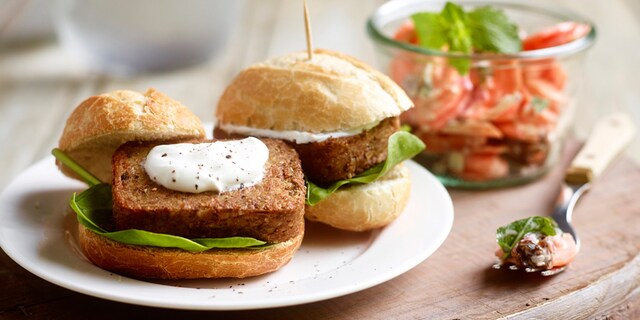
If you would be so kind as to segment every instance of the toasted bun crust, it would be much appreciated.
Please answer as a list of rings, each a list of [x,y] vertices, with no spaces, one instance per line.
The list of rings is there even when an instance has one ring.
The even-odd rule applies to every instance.
[[[123,244],[98,235],[79,224],[78,233],[80,247],[85,256],[95,265],[118,274],[135,278],[156,279],[186,279],[209,278],[241,278],[255,276],[275,271],[290,261],[293,255],[301,245],[304,231],[289,240],[264,249],[249,250],[231,249],[213,249],[199,253],[193,253],[177,249],[137,246]]]
[[[216,113],[218,124],[229,124],[281,131],[290,130],[318,133],[348,131],[371,125],[389,117],[397,116],[414,105],[402,89],[386,76],[354,58],[340,53],[324,50],[316,50],[312,60],[308,60],[306,52],[296,52],[262,62],[243,70],[226,89],[219,101]]]
[[[403,211],[409,199],[411,183],[408,169],[401,164],[395,167],[381,179],[367,184],[340,189],[323,201],[313,206],[306,206],[305,216],[308,220],[321,222],[337,228],[352,231],[364,231],[382,227],[387,225],[397,218]]]
[[[82,102],[72,113],[68,119],[59,143],[59,148],[76,161],[82,165],[104,182],[111,182],[111,156],[118,146],[128,141],[173,140],[201,139],[205,137],[204,129],[200,120],[184,105],[153,89],[149,89],[145,94],[130,91],[122,90],[91,97]],[[78,178],[67,168],[57,161],[58,168],[67,176]]]

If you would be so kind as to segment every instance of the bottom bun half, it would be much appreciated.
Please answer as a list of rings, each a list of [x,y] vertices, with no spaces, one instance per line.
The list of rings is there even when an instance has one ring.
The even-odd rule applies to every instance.
[[[123,244],[109,239],[93,232],[79,224],[79,241],[80,247],[85,256],[94,264],[101,268],[118,274],[135,278],[156,279],[186,279],[209,278],[242,278],[260,275],[275,271],[290,261],[293,255],[300,246],[303,238],[303,233],[285,242],[275,244],[263,249],[212,249],[204,252],[194,253],[178,249],[139,246]]]
[[[408,169],[401,164],[395,167],[382,178],[371,183],[340,189],[324,200],[313,206],[306,205],[305,218],[311,221],[321,222],[340,229],[351,231],[364,231],[379,228],[387,225],[393,221],[402,213],[409,199],[411,184]]]

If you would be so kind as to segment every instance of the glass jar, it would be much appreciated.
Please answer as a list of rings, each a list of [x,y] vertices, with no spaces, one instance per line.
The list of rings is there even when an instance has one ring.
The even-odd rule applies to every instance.
[[[380,68],[402,87],[414,102],[415,107],[401,115],[402,122],[411,127],[413,133],[425,142],[427,149],[415,159],[437,176],[448,187],[479,188],[501,187],[528,182],[544,174],[556,163],[561,155],[566,134],[576,110],[576,100],[581,84],[584,54],[594,41],[596,33],[594,25],[587,20],[568,11],[523,3],[496,1],[456,1],[467,10],[479,6],[490,6],[501,9],[521,30],[524,51],[512,54],[496,54],[482,53],[464,54],[426,49],[418,46],[411,19],[412,14],[420,12],[440,12],[446,2],[413,0],[409,1],[391,1],[381,6],[368,20],[367,30],[375,45],[377,62]],[[470,71],[461,73],[448,62],[453,59],[466,59],[470,61]]]

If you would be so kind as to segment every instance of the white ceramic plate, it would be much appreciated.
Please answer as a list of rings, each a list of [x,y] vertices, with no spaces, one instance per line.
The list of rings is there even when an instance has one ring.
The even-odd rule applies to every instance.
[[[380,230],[362,233],[341,232],[318,224],[309,223],[303,244],[290,263],[275,273],[248,279],[200,280],[155,282],[142,281],[120,276],[101,269],[88,262],[78,250],[75,236],[76,222],[73,214],[68,214],[66,209],[71,193],[85,188],[81,183],[65,177],[55,168],[53,158],[49,157],[33,165],[16,178],[0,195],[0,245],[9,256],[28,271],[52,283],[82,293],[106,299],[141,305],[181,309],[226,310],[253,309],[294,305],[327,299],[359,291],[387,281],[411,269],[429,257],[444,241],[450,231],[453,221],[453,206],[447,191],[429,172],[413,162],[406,163],[412,174],[413,187],[409,203],[402,215],[390,225]]]

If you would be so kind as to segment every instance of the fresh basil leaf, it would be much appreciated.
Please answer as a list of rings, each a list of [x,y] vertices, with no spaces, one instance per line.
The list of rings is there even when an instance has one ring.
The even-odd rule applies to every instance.
[[[518,26],[510,21],[506,15],[502,10],[488,6],[484,6],[475,9],[468,14],[468,24],[471,31],[474,49],[481,52],[512,53],[520,52],[522,49],[522,42],[518,34]]]
[[[424,12],[422,13],[417,13],[411,16],[417,36],[418,42],[423,47],[435,50],[441,50],[444,46],[448,44],[447,31],[447,22],[443,19],[439,13],[434,13]]]
[[[175,248],[193,252],[200,252],[215,248],[233,248],[260,249],[270,245],[266,242],[248,237],[209,238],[191,239],[172,235],[156,233],[142,230],[133,229],[111,232],[108,231],[102,226],[111,225],[112,209],[112,201],[111,186],[107,184],[99,184],[91,187],[78,195],[74,194],[70,202],[71,208],[76,212],[78,221],[84,226],[90,230],[109,239],[126,244],[135,245]]]
[[[457,70],[459,74],[464,75],[468,72],[471,66],[471,60],[467,58],[449,58],[448,63]]]
[[[471,53],[473,49],[472,43],[471,32],[467,26],[467,15],[461,6],[448,2],[440,13],[430,13],[428,12],[418,13],[411,16],[414,23],[419,45],[429,49],[438,50],[445,48],[452,52],[467,53]],[[466,58],[449,58],[449,64],[458,70],[459,73],[464,74],[469,70],[471,61]]]
[[[515,221],[507,225],[498,228],[496,232],[496,237],[498,244],[504,253],[502,260],[506,259],[510,257],[513,247],[517,245],[526,233],[540,233],[548,236],[552,236],[556,235],[557,224],[552,218],[539,216],[531,217]]]
[[[351,184],[360,184],[372,182],[383,176],[388,172],[396,165],[415,156],[425,149],[424,143],[417,137],[408,132],[402,131],[398,131],[391,135],[388,140],[387,151],[387,159],[383,162],[371,168],[352,178],[338,181],[327,188],[320,187],[307,180],[307,195],[306,204],[313,206],[326,198],[343,186]]]
[[[473,43],[467,15],[461,6],[448,2],[445,6],[441,14],[449,24],[449,50],[452,52],[456,52],[468,54],[473,53]],[[464,58],[449,58],[449,64],[458,70],[459,74],[466,74],[471,66],[471,62],[470,59]]]
[[[425,12],[417,13],[411,16],[420,46],[434,50],[447,50],[447,52],[469,54],[477,52],[515,53],[522,50],[522,42],[518,35],[518,28],[516,24],[510,22],[502,10],[488,6],[478,7],[469,12],[465,12],[461,6],[448,1],[440,13]],[[471,66],[471,60],[467,58],[449,58],[449,64],[461,74],[466,74]]]

